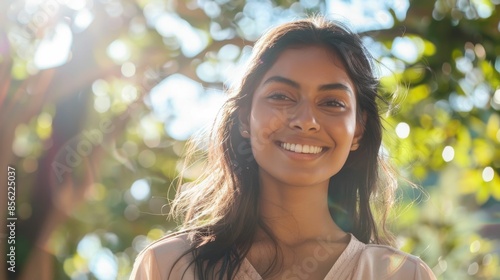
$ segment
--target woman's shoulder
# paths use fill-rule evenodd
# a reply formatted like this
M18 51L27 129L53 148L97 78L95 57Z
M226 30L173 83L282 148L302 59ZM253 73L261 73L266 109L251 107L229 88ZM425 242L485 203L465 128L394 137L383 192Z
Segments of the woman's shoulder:
M194 279L193 270L191 267L192 255L188 252L191 248L191 244L187 233L182 233L166 236L155 241L142 250L136 258L130 279L138 279L142 280L147 279L181 279L183 275L185 279Z
M176 233L169 235L165 236L153 242L146 247L142 252L149 251L153 251L158 254L168 253L170 255L177 253L182 254L187 250L191 248L191 242L189 238L189 233Z
M359 260L354 279L412 279L419 280L436 279L431 269L418 257L386 245L367 244L364 248L360 255Z

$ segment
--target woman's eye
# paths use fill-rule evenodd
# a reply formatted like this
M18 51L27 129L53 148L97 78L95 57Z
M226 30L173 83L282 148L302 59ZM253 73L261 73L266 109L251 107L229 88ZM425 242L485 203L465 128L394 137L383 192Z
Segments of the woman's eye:
M274 93L268 96L270 97L267 98L274 100L291 100L287 95L280 93Z
M346 106L346 105L343 101L337 100L330 100L328 101L327 101L323 103L325 106L332 107L338 107L345 108Z

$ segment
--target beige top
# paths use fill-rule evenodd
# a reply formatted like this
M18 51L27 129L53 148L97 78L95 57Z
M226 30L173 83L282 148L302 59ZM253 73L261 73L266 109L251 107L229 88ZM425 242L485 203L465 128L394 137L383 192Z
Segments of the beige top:
M436 279L429 267L419 258L388 246L369 244L365 244L359 241L351 234L350 242L323 280L337 280L396 279L413 280ZM190 255L184 257L173 267L174 263L190 246L185 234L180 236L163 238L151 244L140 253L136 259L130 279L151 280L169 279L176 280L184 279L189 280L198 279L194 275L193 265L189 266ZM263 280L249 261L245 258L234 279L239 280ZM317 264L312 256L310 261L303 263L300 271L286 271L283 275L284 279L292 280L307 279L307 271L312 272Z

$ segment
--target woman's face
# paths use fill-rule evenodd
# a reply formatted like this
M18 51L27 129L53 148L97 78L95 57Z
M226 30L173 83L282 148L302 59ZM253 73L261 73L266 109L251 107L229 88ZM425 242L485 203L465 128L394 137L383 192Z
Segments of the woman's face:
M342 168L351 150L355 150L363 131L356 121L356 95L354 87L341 61L334 52L320 46L307 46L309 47L292 48L285 50L266 74L254 92L250 116L241 116L244 127L250 134L242 133L243 137L249 137L254 157L259 166L261 179L297 186L328 184L328 180Z

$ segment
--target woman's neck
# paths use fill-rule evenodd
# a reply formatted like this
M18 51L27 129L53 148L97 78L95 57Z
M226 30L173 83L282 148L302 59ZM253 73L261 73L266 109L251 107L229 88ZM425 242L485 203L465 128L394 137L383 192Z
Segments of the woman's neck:
M299 245L304 242L321 239L334 240L342 239L347 235L335 223L331 217L328 206L328 182L315 185L305 186L299 186L285 185L279 182L261 176L260 181L260 211L263 221L272 232L277 239L279 243L290 246ZM257 234L257 240L266 238L265 233L261 232Z

